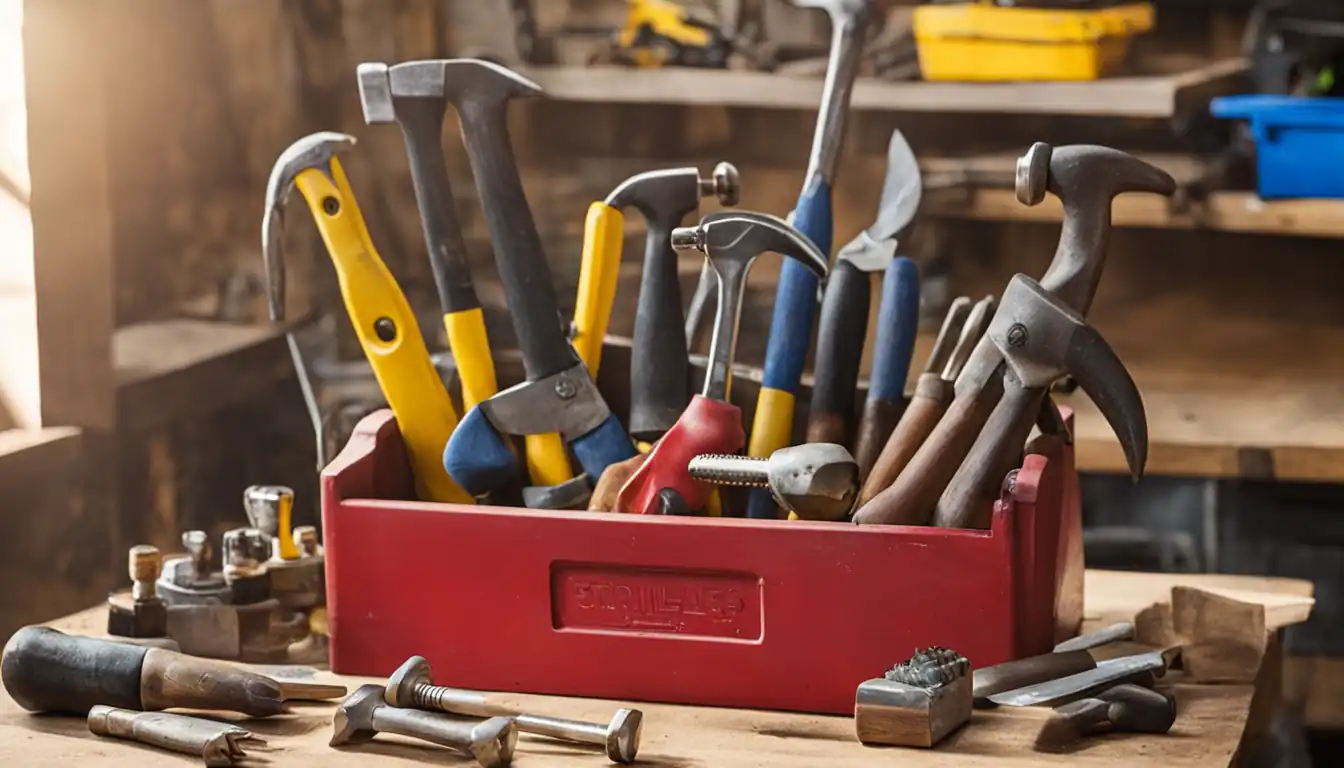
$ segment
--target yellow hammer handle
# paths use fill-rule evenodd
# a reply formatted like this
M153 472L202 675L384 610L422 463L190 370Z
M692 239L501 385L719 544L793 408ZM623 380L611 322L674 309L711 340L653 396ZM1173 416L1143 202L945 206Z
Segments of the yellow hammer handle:
M451 480L442 463L442 451L459 418L431 358L407 300L374 247L361 214L339 160L330 159L331 178L316 168L300 172L295 183L307 202L335 267L346 309L383 394L396 417L411 462L419 495L423 500L472 504L472 498Z
M497 393L498 387L482 309L476 308L445 314L443 318L449 344L460 377L464 411L469 411L478 404Z
M574 318L574 348L592 376L597 377L602 351L602 345L609 323L619 276L619 269L622 255L624 215L621 211L602 202L594 202L590 207L586 217L579 279Z

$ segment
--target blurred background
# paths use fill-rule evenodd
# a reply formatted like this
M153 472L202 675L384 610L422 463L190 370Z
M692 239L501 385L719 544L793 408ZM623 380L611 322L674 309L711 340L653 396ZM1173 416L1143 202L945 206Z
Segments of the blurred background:
M354 74L357 63L481 55L530 74L549 95L511 107L511 133L564 314L573 311L585 210L629 175L654 168L734 162L742 174L741 208L787 215L803 182L830 32L826 14L777 0L692 4L718 35L710 46L682 41L679 15L645 41L662 63L612 41L616 29L638 27L637 5L611 0L488 1L388 0L0 0L0 532L0 632L91 605L121 580L126 546L145 541L173 550L182 529L222 530L242 521L241 489L251 483L284 483L297 489L296 523L318 523L314 441L283 332L295 328L318 384L330 447L338 449L357 417L381 405L314 227L297 207L289 228L288 325L268 323L259 235L266 178L279 152L312 130L346 131L360 142L343 160L379 251L415 307L432 349L447 349L399 130L364 124ZM951 298L997 293L1013 273L1039 274L1055 252L1059 206L1023 207L1012 198L1013 160L1033 142L1110 144L1170 170L1181 188L1172 200L1136 195L1117 201L1108 269L1090 317L1127 363L1146 398L1152 445L1146 480L1130 483L1118 444L1082 394L1063 396L1079 413L1078 462L1084 473L1088 566L1300 576L1317 585L1312 620L1289 631L1287 697L1319 739L1344 726L1344 300L1344 200L1263 198L1254 138L1241 123L1210 116L1211 97L1256 92L1330 97L1344 29L1336 3L1155 0L1155 24L1124 40L1112 66L1088 82L947 82L922 73L911 2L883 2L856 89L835 196L835 242L845 243L873 220L891 130L901 129L921 159L926 193L908 254L920 267L926 330L935 331ZM444 144L495 355L510 359L512 331L475 191L451 112ZM763 259L752 275L736 360L760 365L779 263ZM645 233L632 215L610 334L630 336ZM681 275L688 296L701 266L687 259ZM1340 154L1316 159L1337 177Z

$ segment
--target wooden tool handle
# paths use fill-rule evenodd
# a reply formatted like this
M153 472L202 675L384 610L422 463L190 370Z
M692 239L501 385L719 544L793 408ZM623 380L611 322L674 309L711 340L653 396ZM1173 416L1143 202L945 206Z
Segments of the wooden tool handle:
M1012 377L1005 385L1005 392L938 501L934 516L934 524L941 527L970 528L989 528L994 502L1000 497L1003 480L1012 469L1020 465L1023 448L1034 424L1045 394L1045 390L1024 387Z
M882 451L903 415L906 405L903 398L894 400L870 396L865 402L863 413L858 425L854 455L859 466L861 483L866 482L877 463Z
M1087 650L1043 654L973 670L973 697L978 705L984 705L992 695L1057 679L1094 669L1096 665L1095 660Z
M874 496L855 516L855 523L923 525L928 523L941 495L1002 395L1002 377L992 375L982 390L956 397L924 443L918 449L890 487Z
M176 708L227 710L262 718L284 712L282 687L272 679L226 663L202 659L159 649L150 649L145 655L140 677L140 697L143 710L156 710Z
M915 392L895 428L891 433L863 483L857 504L860 509L869 501L892 484L941 419L953 397L953 385L939 377L936 373L924 373L918 379ZM860 426L860 437L879 426L869 422L869 413L865 412L864 422Z

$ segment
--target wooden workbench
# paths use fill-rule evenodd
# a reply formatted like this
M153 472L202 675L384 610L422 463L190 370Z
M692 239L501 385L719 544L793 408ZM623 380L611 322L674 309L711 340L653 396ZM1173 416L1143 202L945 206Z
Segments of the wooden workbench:
M849 718L641 704L646 717L639 763L670 768L760 766L867 766L883 761L918 767L1078 764L1086 766L1221 766L1235 763L1267 725L1267 715L1278 698L1278 672L1281 659L1275 643L1260 664L1256 685L1175 685L1179 714L1174 730L1164 737L1121 735L1087 740L1069 754L1041 753L1032 748L1037 727L1047 710L977 711L971 723L931 751L864 748L855 741ZM105 766L109 768L190 765L190 760L137 745L92 737L80 718L31 716L0 694L0 766ZM384 737L366 746L336 750L328 747L332 705L300 705L293 714L248 725L270 744L266 753L257 752L274 766L346 766L430 764L469 764L444 750ZM1301 595L1310 593L1310 585L1296 580L1219 576L1180 576L1089 571L1087 581L1088 623L1099 624L1134 616L1140 609L1165 600L1173 584L1185 584ZM523 736L514 763L520 767L596 765L600 759L593 752ZM522 708L535 713L604 721L614 709L614 702L517 695L509 698ZM66 631L96 633L104 616L98 608L53 623ZM352 686L379 681L338 678Z

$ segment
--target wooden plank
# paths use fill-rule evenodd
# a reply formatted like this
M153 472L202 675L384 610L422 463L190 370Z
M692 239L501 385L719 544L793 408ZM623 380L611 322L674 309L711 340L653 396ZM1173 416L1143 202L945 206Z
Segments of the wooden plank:
M117 330L114 339L114 357L117 373L119 422L124 429L143 430L189 416L198 416L270 388L278 380L294 375L282 327L271 325L244 325L188 319L131 325Z
M1174 74L1119 77L1090 82L986 83L921 82L893 83L864 78L856 82L850 108L860 111L1089 115L1163 119L1172 117L1185 93L1197 89L1202 93L1230 92L1247 66L1242 59L1228 59ZM823 81L744 71L705 71L675 68L645 70L616 67L532 67L524 72L538 82L552 99L578 102L644 104L686 104L777 109L817 109Z
M1334 238L1344 237L1344 200L1262 200L1252 192L1213 192L1204 203L1195 203L1186 211L1175 210L1168 199L1156 195L1132 194L1117 198L1113 206L1113 224L1120 227L1205 230ZM927 215L947 218L1003 221L1060 222L1062 213L1058 199L1052 196L1038 206L1028 207L1018 202L1011 189L974 188L961 190L938 190L925 196L923 212Z

